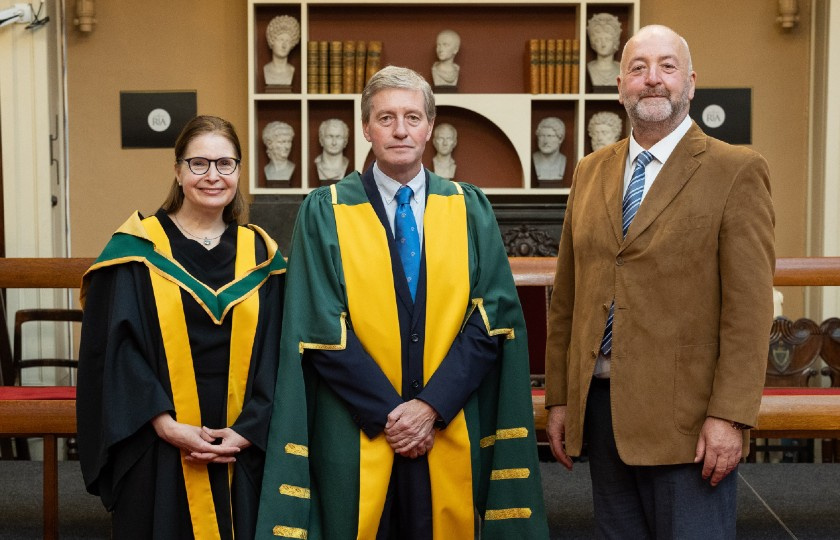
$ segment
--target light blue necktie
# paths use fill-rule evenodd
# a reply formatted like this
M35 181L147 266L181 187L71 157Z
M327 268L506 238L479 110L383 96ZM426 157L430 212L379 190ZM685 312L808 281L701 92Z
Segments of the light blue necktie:
M622 210L623 218L622 222L623 236L626 236L628 229L636 214L641 204L645 181L645 168L654 158L652 154L648 151L644 151L636 157L636 164L626 193L623 200ZM600 349L603 355L607 356L611 353L612 347L612 332L614 313L614 300L611 305L602 340Z
M413 192L409 186L403 186L397 191L396 198L398 204L394 220L394 230L397 247L413 301L415 299L419 275L421 251L418 231L414 215L410 205L410 200Z

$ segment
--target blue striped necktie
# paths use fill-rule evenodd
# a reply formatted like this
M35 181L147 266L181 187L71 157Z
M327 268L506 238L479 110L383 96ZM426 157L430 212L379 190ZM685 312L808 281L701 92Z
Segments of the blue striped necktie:
M416 221L410 205L410 200L413 193L411 188L404 185L397 190L396 199L398 204L394 220L394 230L397 247L411 295L413 301L415 299L420 266L420 244Z
M622 213L623 217L622 224L623 235L626 237L627 232L640 206L645 183L645 168L654 158L652 154L648 151L644 151L636 157L636 164L629 184L623 200L622 209ZM607 357L610 354L612 349L612 331L615 305L614 307L614 300L611 305L602 340L600 349L602 354Z

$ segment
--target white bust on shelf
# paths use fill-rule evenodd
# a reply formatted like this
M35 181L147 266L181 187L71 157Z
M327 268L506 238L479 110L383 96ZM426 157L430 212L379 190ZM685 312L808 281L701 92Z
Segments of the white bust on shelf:
M457 86L460 67L454 63L454 59L460 48L460 37L454 30L443 30L437 35L436 42L436 52L438 59L431 68L434 86Z
M457 131L451 124L445 123L441 123L434 128L432 141L434 147L437 152L433 159L433 170L435 174L444 178L449 179L454 178L456 169L456 163L452 156L452 152L457 145Z
M285 181L290 180L295 168L295 164L288 159L291 151L294 134L294 130L288 123L277 121L272 121L265 126L262 135L269 161L264 169L265 175L267 180L281 180Z
M299 22L293 17L285 15L275 17L270 21L266 30L266 38L272 53L272 60L263 66L266 85L279 85L284 86L291 85L295 69L288 61L289 52L300 43L301 31Z
M619 19L614 15L607 13L597 13L590 18L587 24L587 32L589 45L596 54L597 58L587 63L587 71L593 86L617 86L620 64L613 58L619 47L622 29Z
M566 156L560 153L559 149L565 137L565 126L562 120L556 117L546 117L539 122L536 132L538 151L533 153L532 158L535 171L539 180L563 180L566 165Z
M349 161L343 154L349 140L349 127L343 120L333 118L321 122L319 129L319 142L322 148L322 153L315 158L315 162L319 180L340 180L345 176Z
M622 121L619 115L613 112L603 111L594 114L590 119L587 127L587 131L590 138L592 149L594 151L614 143L618 141L622 132Z

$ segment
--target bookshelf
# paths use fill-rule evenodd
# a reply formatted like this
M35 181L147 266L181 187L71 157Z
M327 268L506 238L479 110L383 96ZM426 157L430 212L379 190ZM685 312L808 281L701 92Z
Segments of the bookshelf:
M565 2L534 0L524 3L464 0L447 2L415 0L410 3L389 3L380 1L302 0L248 0L249 77L249 188L252 195L302 195L321 185L313 160L321 152L317 131L321 121L336 117L350 126L349 140L345 151L351 169L362 170L371 162L370 146L363 137L360 116L360 93L310 93L308 42L313 41L381 41L381 65L402 65L416 70L432 83L431 66L436 61L435 40L439 31L450 28L461 36L461 48L454 61L461 66L457 93L436 93L437 123L451 123L458 130L458 143L453 155L457 165L456 179L476 184L490 195L566 195L576 161L591 150L585 124L595 112L610 111L626 117L615 93L595 93L586 74L586 63L596 57L587 41L586 22L594 13L613 13L622 23L621 47L639 26L639 0ZM533 39L577 39L579 44L578 85L567 93L531 93L529 40ZM265 35L270 20L284 14L300 21L301 41L289 54L288 61L296 70L288 93L277 93L266 88L262 66L272 59ZM531 165L531 155L537 148L535 130L541 118L556 115L565 123L566 135L560 150L568 159L562 181L539 182ZM290 158L297 165L289 182L268 181L263 171L268 160L262 138L263 127L274 120L290 124L295 132ZM428 143L423 162L431 168L434 147Z

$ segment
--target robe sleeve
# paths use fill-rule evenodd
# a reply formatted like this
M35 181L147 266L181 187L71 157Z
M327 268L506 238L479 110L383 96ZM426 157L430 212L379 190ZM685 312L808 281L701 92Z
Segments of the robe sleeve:
M130 263L99 269L91 275L86 299L81 337L77 390L77 414L79 451L82 471L88 491L101 496L107 509L113 505L118 484L122 476L157 437L148 421L163 412L174 412L174 405L162 383L160 374L162 353L155 344L160 342L154 311L153 296L147 270L140 264ZM119 445L120 453L112 451Z

